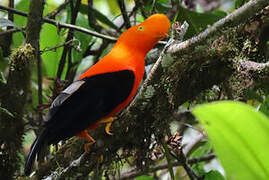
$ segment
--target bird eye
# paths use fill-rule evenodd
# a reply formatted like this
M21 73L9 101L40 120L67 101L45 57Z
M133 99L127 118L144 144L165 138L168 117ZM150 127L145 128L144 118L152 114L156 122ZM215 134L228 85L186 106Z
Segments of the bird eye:
M139 26L138 29L140 31L144 31L144 27L143 26Z

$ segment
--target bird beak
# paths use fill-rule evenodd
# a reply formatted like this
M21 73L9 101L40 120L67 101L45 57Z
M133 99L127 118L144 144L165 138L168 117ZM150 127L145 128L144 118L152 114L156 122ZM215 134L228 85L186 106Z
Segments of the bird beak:
M164 33L163 36L163 38L167 38L169 36L168 33Z
M161 34L160 34L156 37L159 39L167 38L168 37L168 33L163 33Z

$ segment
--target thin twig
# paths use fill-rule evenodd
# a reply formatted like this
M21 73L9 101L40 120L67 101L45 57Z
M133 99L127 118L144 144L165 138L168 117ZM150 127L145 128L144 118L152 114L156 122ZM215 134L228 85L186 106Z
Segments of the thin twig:
M168 147L166 142L164 141L166 140L162 140L162 145L164 149L164 154L166 158L167 162L168 167L167 165L170 175L171 179L174 180L175 178L173 170L172 161L172 156L170 155Z
M160 170L167 169L169 165L168 163L164 163L164 164L153 166L155 167L148 168L150 169L146 171L142 171L137 169L133 169L130 171L124 173L120 176L119 180L122 180L134 178L148 173L152 173L157 171ZM206 162L211 160L215 158L216 157L215 154L212 153L202 156L188 159L187 162L189 164L195 164L201 162ZM181 162L177 161L176 161L172 163L173 168L174 167L180 166L182 165Z
M141 0L136 0L135 3L138 8L139 6L139 8L141 11L142 16L146 19L148 16L147 12L145 10L144 4L145 3L141 2Z
M46 17L51 19L55 19L56 15L60 13L64 8L65 10L65 7L73 0L65 0L65 2L64 2L60 5L54 10L46 15Z
M38 78L37 76L38 82L38 106L42 106L43 104L43 98L42 91L43 93L42 86L43 82L42 77L42 62L40 50L39 49L35 52L37 52L37 74ZM42 120L43 122L43 117L42 110L39 109L38 113L39 115L39 122L41 125ZM39 47L40 49L40 46Z
M191 180L197 180L201 179L196 173L189 165L187 161L187 159L182 150L182 148L181 148L177 149L178 150L172 152L171 150L170 153L174 158L175 158L181 163L184 169L188 175Z
M89 30L85 28L70 24L60 22L50 19L46 18L42 18L43 22L48 23L54 25L59 28L66 28L71 29L88 34L96 37L108 40L114 42L118 39L117 38L110 36L106 35L93 31ZM0 5L0 9L12 12L19 15L26 17L28 17L28 14L26 13L15 9Z
M194 164L205 161L209 161L215 158L217 156L213 153L212 153L199 157L191 158L187 160L187 163L190 164Z
M23 28L15 28L9 29L5 31L1 31L0 34L0 36L3 36L17 32L25 30L24 26Z
M68 53L67 58L68 62L67 60L67 70L65 80L71 80L69 79L71 71L71 70L73 66L72 59L72 53L71 49Z
M132 10L131 13L130 12L128 16L130 20L130 17L134 15L134 13L138 10L138 6L136 5L135 5ZM119 33L124 26L126 24L123 22L121 26L118 28L118 31Z
M42 53L49 51L55 51L59 48L65 46L70 46L74 41L74 39L72 39L59 45L57 45L54 47L47 47L42 50L39 51Z
M8 48L10 52L10 46L12 42L12 34L8 34L10 35L6 36L6 43L7 43L6 45ZM8 12L8 19L13 22L14 20L14 13L12 12ZM10 8L14 8L14 0L9 0L9 6ZM13 28L8 26L7 29L8 30Z
M98 24L95 17L94 13L93 4L93 0L88 0L88 22L89 26L93 28L95 31L99 32L103 29L102 26L98 25Z
M116 42L118 38L107 35L99 33L95 31L92 31L88 29L78 26L71 24L64 23L56 21L51 19L46 18L42 18L43 22L54 25L58 28L66 28L74 30L87 34L106 40L110 42ZM0 9L13 12L13 13L26 17L28 17L28 14L24 12L11 8L9 8L5 6L0 5ZM164 44L166 43L163 41L159 41L158 45L159 44L165 45Z
M56 76L59 80L60 79L63 71L66 60L66 56L68 52L69 51L71 50L70 46L64 46L64 47L60 61L58 66L58 70ZM81 4L81 0L77 0L79 1L76 1L75 7L73 7L73 0L70 5L71 5L71 24L75 24L79 10L80 4ZM74 30L73 29L69 29L69 31L65 42L68 42L73 39L74 34Z
M128 14L126 10L126 8L124 0L117 0L119 6L124 20L124 23L127 29L131 27L130 18L129 20Z

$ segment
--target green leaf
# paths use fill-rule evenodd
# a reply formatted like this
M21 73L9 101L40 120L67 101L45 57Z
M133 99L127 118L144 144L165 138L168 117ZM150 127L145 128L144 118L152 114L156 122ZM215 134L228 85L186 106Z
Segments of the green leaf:
M269 121L264 114L258 112L250 106L240 102L226 101L221 101L198 106L194 108L193 113L200 121L205 128L210 140L211 140L215 151L223 166L226 172L227 179L245 180L264 179L269 179L269 162L268 149L267 145L269 144Z
M222 18L226 16L226 13L224 12L217 11L213 13L200 13L193 11L191 11L180 6L178 12L178 16L176 20L182 23L185 21L186 21L189 23L189 27L187 32L185 36L185 39L187 39L197 34L207 28L208 26L213 24Z
M16 32L18 33L13 33L13 41L12 48L16 48L20 46L24 41L24 37L22 33L20 32ZM26 26L27 20L27 18L19 15L14 14L14 24L15 24L20 27ZM28 12L28 10L30 2L29 0L21 0L16 6L15 8L18 10L26 12Z
M225 180L225 179L218 171L212 170L211 171L205 174L205 179L203 180Z
M92 36L89 35L81 32L77 32L78 31L74 32L74 34L75 38L79 41L79 43L77 42L73 44L79 44L80 42L80 47L82 51L81 52L75 51L73 48L73 62L77 62L82 60L83 56L83 53L88 46L90 43L91 45L92 38L93 40ZM76 24L79 26L87 28L88 26L88 21L86 17L80 14L79 14L76 21Z
M105 15L99 11L95 9L93 9L94 13L96 19L112 28L116 30L119 28ZM87 5L81 4L80 8L80 12L83 14L87 14L86 15L88 14L88 9Z
M42 54L42 60L44 67L44 75L47 77L55 77L58 67L59 62L61 57L61 53L63 48L61 47L62 48L58 48L54 51L47 51L43 53ZM51 48L56 46L62 44L62 42L58 34L57 33L57 29L55 26L48 24L44 24L41 31L40 38L40 49L43 50L47 48Z
M136 178L134 179L136 180L154 180L154 178L150 176L142 175L144 176L140 176Z

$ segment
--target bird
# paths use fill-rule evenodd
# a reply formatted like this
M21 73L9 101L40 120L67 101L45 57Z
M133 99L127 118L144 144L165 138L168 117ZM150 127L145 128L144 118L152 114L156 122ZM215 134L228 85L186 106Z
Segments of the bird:
M41 132L32 145L26 160L24 171L25 175L30 175L33 163L44 146L55 144L62 140L66 140L74 136L86 139L90 142L84 146L85 150L96 141L87 132L88 129L95 129L100 123L106 123L105 132L111 135L110 126L115 119L114 115L122 110L128 105L135 95L143 78L145 69L145 55L156 45L158 41L168 36L170 25L169 19L163 14L154 14L149 17L142 23L131 27L121 34L110 52L95 64L87 70L75 81L71 84L58 95L52 103L47 114L44 118L45 122Z

